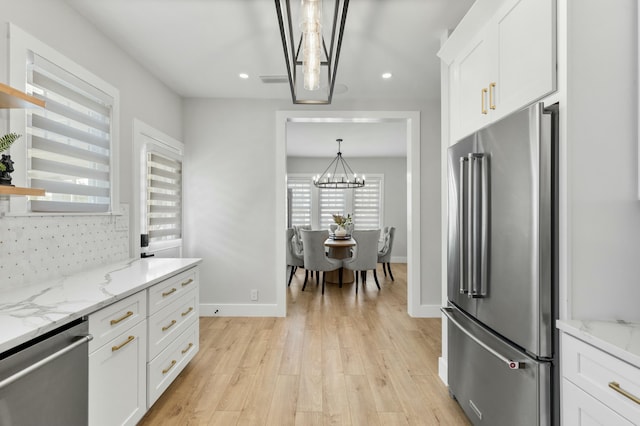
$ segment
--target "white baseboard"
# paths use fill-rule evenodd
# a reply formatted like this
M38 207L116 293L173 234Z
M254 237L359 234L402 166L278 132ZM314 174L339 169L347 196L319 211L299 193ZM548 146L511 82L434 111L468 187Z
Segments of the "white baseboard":
M418 305L413 313L412 317L419 318L440 318L441 316L440 305Z
M200 310L199 315L205 317L213 317L217 316L228 317L285 317L284 312L281 312L277 304L200 304L199 307Z
M439 356L439 361L438 365L439 371L439 376L443 383L448 386L448 363L446 358L440 357Z
M405 256L391 256L391 262L389 263L407 263L407 257Z

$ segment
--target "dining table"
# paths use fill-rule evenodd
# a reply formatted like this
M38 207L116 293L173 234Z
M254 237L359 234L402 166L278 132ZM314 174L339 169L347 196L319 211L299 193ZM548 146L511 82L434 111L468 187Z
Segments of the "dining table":
M324 246L328 248L328 257L336 259L345 259L351 257L351 248L356 246L356 242L352 237L342 238L335 238L329 237L324 241ZM325 272L325 281L331 283L339 283L339 270ZM354 272L347 269L343 269L342 283L354 283Z

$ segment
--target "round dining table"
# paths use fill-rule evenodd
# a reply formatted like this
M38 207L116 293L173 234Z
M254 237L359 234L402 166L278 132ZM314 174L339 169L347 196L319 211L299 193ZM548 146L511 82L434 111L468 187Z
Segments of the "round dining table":
M355 246L356 242L353 238L341 239L337 239L327 238L324 243L325 247L329 248L328 258L329 257L336 259L343 259L351 257L351 248ZM335 283L339 283L339 270L325 272L325 278L326 282ZM353 271L347 269L343 269L343 275L342 279L343 283L350 283L354 282L354 275Z

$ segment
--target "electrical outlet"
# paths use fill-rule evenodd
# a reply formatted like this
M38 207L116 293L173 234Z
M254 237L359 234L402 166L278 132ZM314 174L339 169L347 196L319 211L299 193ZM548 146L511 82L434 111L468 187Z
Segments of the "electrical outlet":
M257 289L253 289L252 291L251 289L250 297L251 301L257 301L258 299L258 291Z

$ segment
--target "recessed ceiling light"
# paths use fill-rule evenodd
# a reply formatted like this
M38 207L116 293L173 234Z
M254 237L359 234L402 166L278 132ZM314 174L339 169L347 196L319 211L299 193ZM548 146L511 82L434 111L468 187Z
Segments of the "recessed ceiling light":
M248 79L249 77L249 75L245 73L240 73L239 76L241 79Z
M392 77L392 73L388 72L386 72L382 74L382 78L385 79L390 79Z

